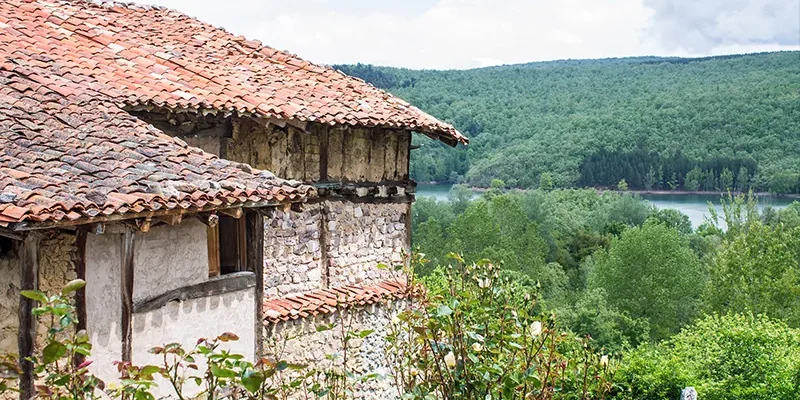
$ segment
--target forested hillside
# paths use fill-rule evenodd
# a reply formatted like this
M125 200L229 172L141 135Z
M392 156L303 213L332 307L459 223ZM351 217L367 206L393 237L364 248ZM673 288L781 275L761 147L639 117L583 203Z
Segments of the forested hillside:
M458 71L411 70L363 65L335 66L351 75L358 76L405 99L436 116L450 122L471 138L469 149L457 151L429 140L416 140L420 148L412 153L412 176L419 181L467 181L473 185L488 186L492 178L502 179L509 187L538 187L542 173L550 173L556 186L615 186L623 178L631 189L696 190L756 189L784 193L800 193L800 51L693 59L645 57L620 59L541 62Z

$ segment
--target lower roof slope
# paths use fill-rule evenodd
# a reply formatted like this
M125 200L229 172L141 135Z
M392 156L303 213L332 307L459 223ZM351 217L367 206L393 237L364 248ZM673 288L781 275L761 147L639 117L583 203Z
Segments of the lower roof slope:
M162 212L184 210L188 212L299 201L316 194L314 189L298 182L279 179L269 172L256 170L245 164L228 161L189 146L185 142L167 135L132 116L102 96L70 83L54 85L42 71L30 70L11 72L0 68L0 226L19 228L37 224L76 224L108 219L112 217L125 218Z

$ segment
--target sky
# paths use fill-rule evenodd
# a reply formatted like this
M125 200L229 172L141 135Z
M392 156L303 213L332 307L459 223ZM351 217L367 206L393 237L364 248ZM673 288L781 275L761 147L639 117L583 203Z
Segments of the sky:
M409 0L136 0L137 3L166 6L281 50L286 50L313 62L328 64L364 63L420 69L461 69L546 60L617 57L651 55L664 56L702 56L784 50L800 50L800 0Z

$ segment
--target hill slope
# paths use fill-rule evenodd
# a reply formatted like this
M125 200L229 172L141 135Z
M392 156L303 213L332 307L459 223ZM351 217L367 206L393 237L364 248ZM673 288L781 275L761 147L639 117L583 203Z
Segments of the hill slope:
M335 67L366 80L455 125L473 140L467 151L455 151L428 140L418 140L420 148L413 153L412 175L419 181L453 181L462 176L475 185L487 185L494 176L520 188L537 186L542 172L550 172L559 186L613 186L624 177L631 188L707 190L750 187L786 193L800 191L800 51L693 59L646 57L597 60L570 60L502 66L460 71L411 70L365 65L341 65Z

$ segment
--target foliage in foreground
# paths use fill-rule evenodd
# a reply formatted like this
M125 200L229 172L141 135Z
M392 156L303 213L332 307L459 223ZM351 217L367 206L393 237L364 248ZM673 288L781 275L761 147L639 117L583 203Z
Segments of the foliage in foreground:
M500 278L495 267L488 263L466 265L457 255L459 269L447 269L457 273L445 274L430 293L410 273L409 277L414 295L411 306L397 316L391 324L386 351L388 363L400 397L407 399L581 399L603 399L610 392L615 368L610 359L595 352L589 338L577 338L554 329L553 317L546 318L538 314L535 299L522 293L511 280ZM115 362L120 379L106 384L89 371L92 346L85 331L76 331L77 318L69 295L86 285L83 280L74 280L60 294L49 295L38 291L24 291L22 295L40 303L32 312L49 327L45 345L28 360L33 364L37 398L50 400L119 399L154 400L154 390L160 385L168 388L173 397L181 400L286 399L299 397L309 399L353 399L352 385L379 377L374 372L359 377L347 373L346 363L328 371L267 357L254 363L226 349L225 343L239 339L234 333L224 333L212 339L199 339L194 347L187 348L176 342L150 349L162 362L158 365L134 365L129 362ZM0 366L0 396L16 391L15 382L21 372L14 357L2 356ZM348 332L344 336L363 339L373 331ZM318 330L334 329L332 325L321 325ZM348 344L344 341L340 350L346 352Z
M682 388L692 386L696 388L699 398L705 400L795 400L800 392L800 330L790 328L783 322L762 316L732 314L725 316L711 315L697 322L669 340L657 345L644 345L626 356L617 376L618 384L625 389L617 395L617 399L655 400L678 399Z
M535 296L516 285L515 281L501 277L495 266L485 261L467 265L460 256L450 255L456 264L438 271L427 279L431 292L421 296L415 306L399 314L388 335L390 360L400 387L405 391L404 398L415 399L604 399L610 391L615 368L609 364L609 356L598 353L590 339L576 337L555 328L554 316L541 316L536 306ZM415 282L414 289L422 293L427 289Z

